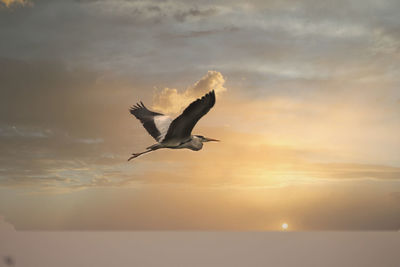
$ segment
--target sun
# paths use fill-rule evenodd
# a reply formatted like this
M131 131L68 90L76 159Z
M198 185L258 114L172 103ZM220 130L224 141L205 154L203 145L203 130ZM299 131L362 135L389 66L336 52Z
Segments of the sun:
M288 224L287 223L283 223L281 226L283 231L286 231L288 228Z

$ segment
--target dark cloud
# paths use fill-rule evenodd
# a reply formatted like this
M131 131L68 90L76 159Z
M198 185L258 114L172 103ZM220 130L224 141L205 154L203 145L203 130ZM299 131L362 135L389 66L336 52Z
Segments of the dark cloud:
M17 12L5 13L0 18L0 30L5 41L0 44L3 56L19 58L47 58L63 60L73 65L82 65L103 69L111 69L128 74L134 72L145 74L150 72L158 74L188 72L188 69L200 69L204 72L210 69L217 69L227 75L236 71L248 72L255 74L265 68L266 63L283 73L290 65L300 72L307 68L316 73L324 71L326 76L334 76L339 71L346 73L352 72L360 66L375 66L384 73L393 70L391 62L399 40L395 30L399 26L396 17L398 4L390 1L361 3L356 2L350 5L344 0L334 5L312 1L295 2L291 1L252 1L248 3L219 1L212 5L200 5L192 2L168 1L154 1L145 3L138 1L85 1L81 2L49 1L40 1L31 9L22 9ZM305 74L306 78L317 79L316 75ZM272 76L277 74L261 71L265 75ZM253 90L262 90L259 85ZM175 38L177 37L197 37L195 38Z
M125 21L134 23L139 21L152 23L153 22L159 23L169 19L173 19L178 22L182 23L190 19L198 19L205 18L216 15L218 11L215 7L205 8L199 8L193 3L188 2L186 3L173 2L155 1L149 1L144 5L138 1L116 1L112 3L102 0L87 0L89 1L79 0L75 2L92 5L91 8L100 7L103 5L108 7L116 12L116 14L111 14L100 8L103 13L103 15L110 16L121 19L121 15L124 17ZM129 12L121 12L119 6L123 6Z
M184 22L189 18L191 17L204 18L217 14L217 9L213 8L204 9L194 8L190 8L190 9L182 11L178 11L174 14L174 18L178 21L180 22Z
M196 31L192 31L188 33L178 34L176 34L176 37L191 38L199 37L216 34L231 33L232 33L236 32L240 30L240 28L233 26L228 26L230 27L225 27L221 29L202 30Z

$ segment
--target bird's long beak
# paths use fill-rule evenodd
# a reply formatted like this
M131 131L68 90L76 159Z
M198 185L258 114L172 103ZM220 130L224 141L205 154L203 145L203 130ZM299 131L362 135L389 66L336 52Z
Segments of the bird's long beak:
M205 137L205 141L208 142L212 141L219 142L220 140L209 138Z

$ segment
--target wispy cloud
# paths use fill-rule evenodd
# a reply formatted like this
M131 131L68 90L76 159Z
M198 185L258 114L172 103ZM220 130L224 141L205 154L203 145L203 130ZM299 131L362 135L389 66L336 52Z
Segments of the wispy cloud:
M3 125L4 126L0 126L0 137L12 137L33 138L45 138L49 137L54 134L53 133L50 129L45 129L45 130L29 127L23 127L25 126L20 127L15 126Z
M99 144L104 142L105 141L101 138L80 138L82 139L77 139L77 142L87 144Z

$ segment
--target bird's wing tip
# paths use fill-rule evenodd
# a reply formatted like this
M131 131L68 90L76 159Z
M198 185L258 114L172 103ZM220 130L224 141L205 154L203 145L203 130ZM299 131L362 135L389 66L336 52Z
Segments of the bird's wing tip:
M131 105L130 111L133 111L137 109L144 108L145 108L145 107L142 101L139 101L139 102L132 106Z

